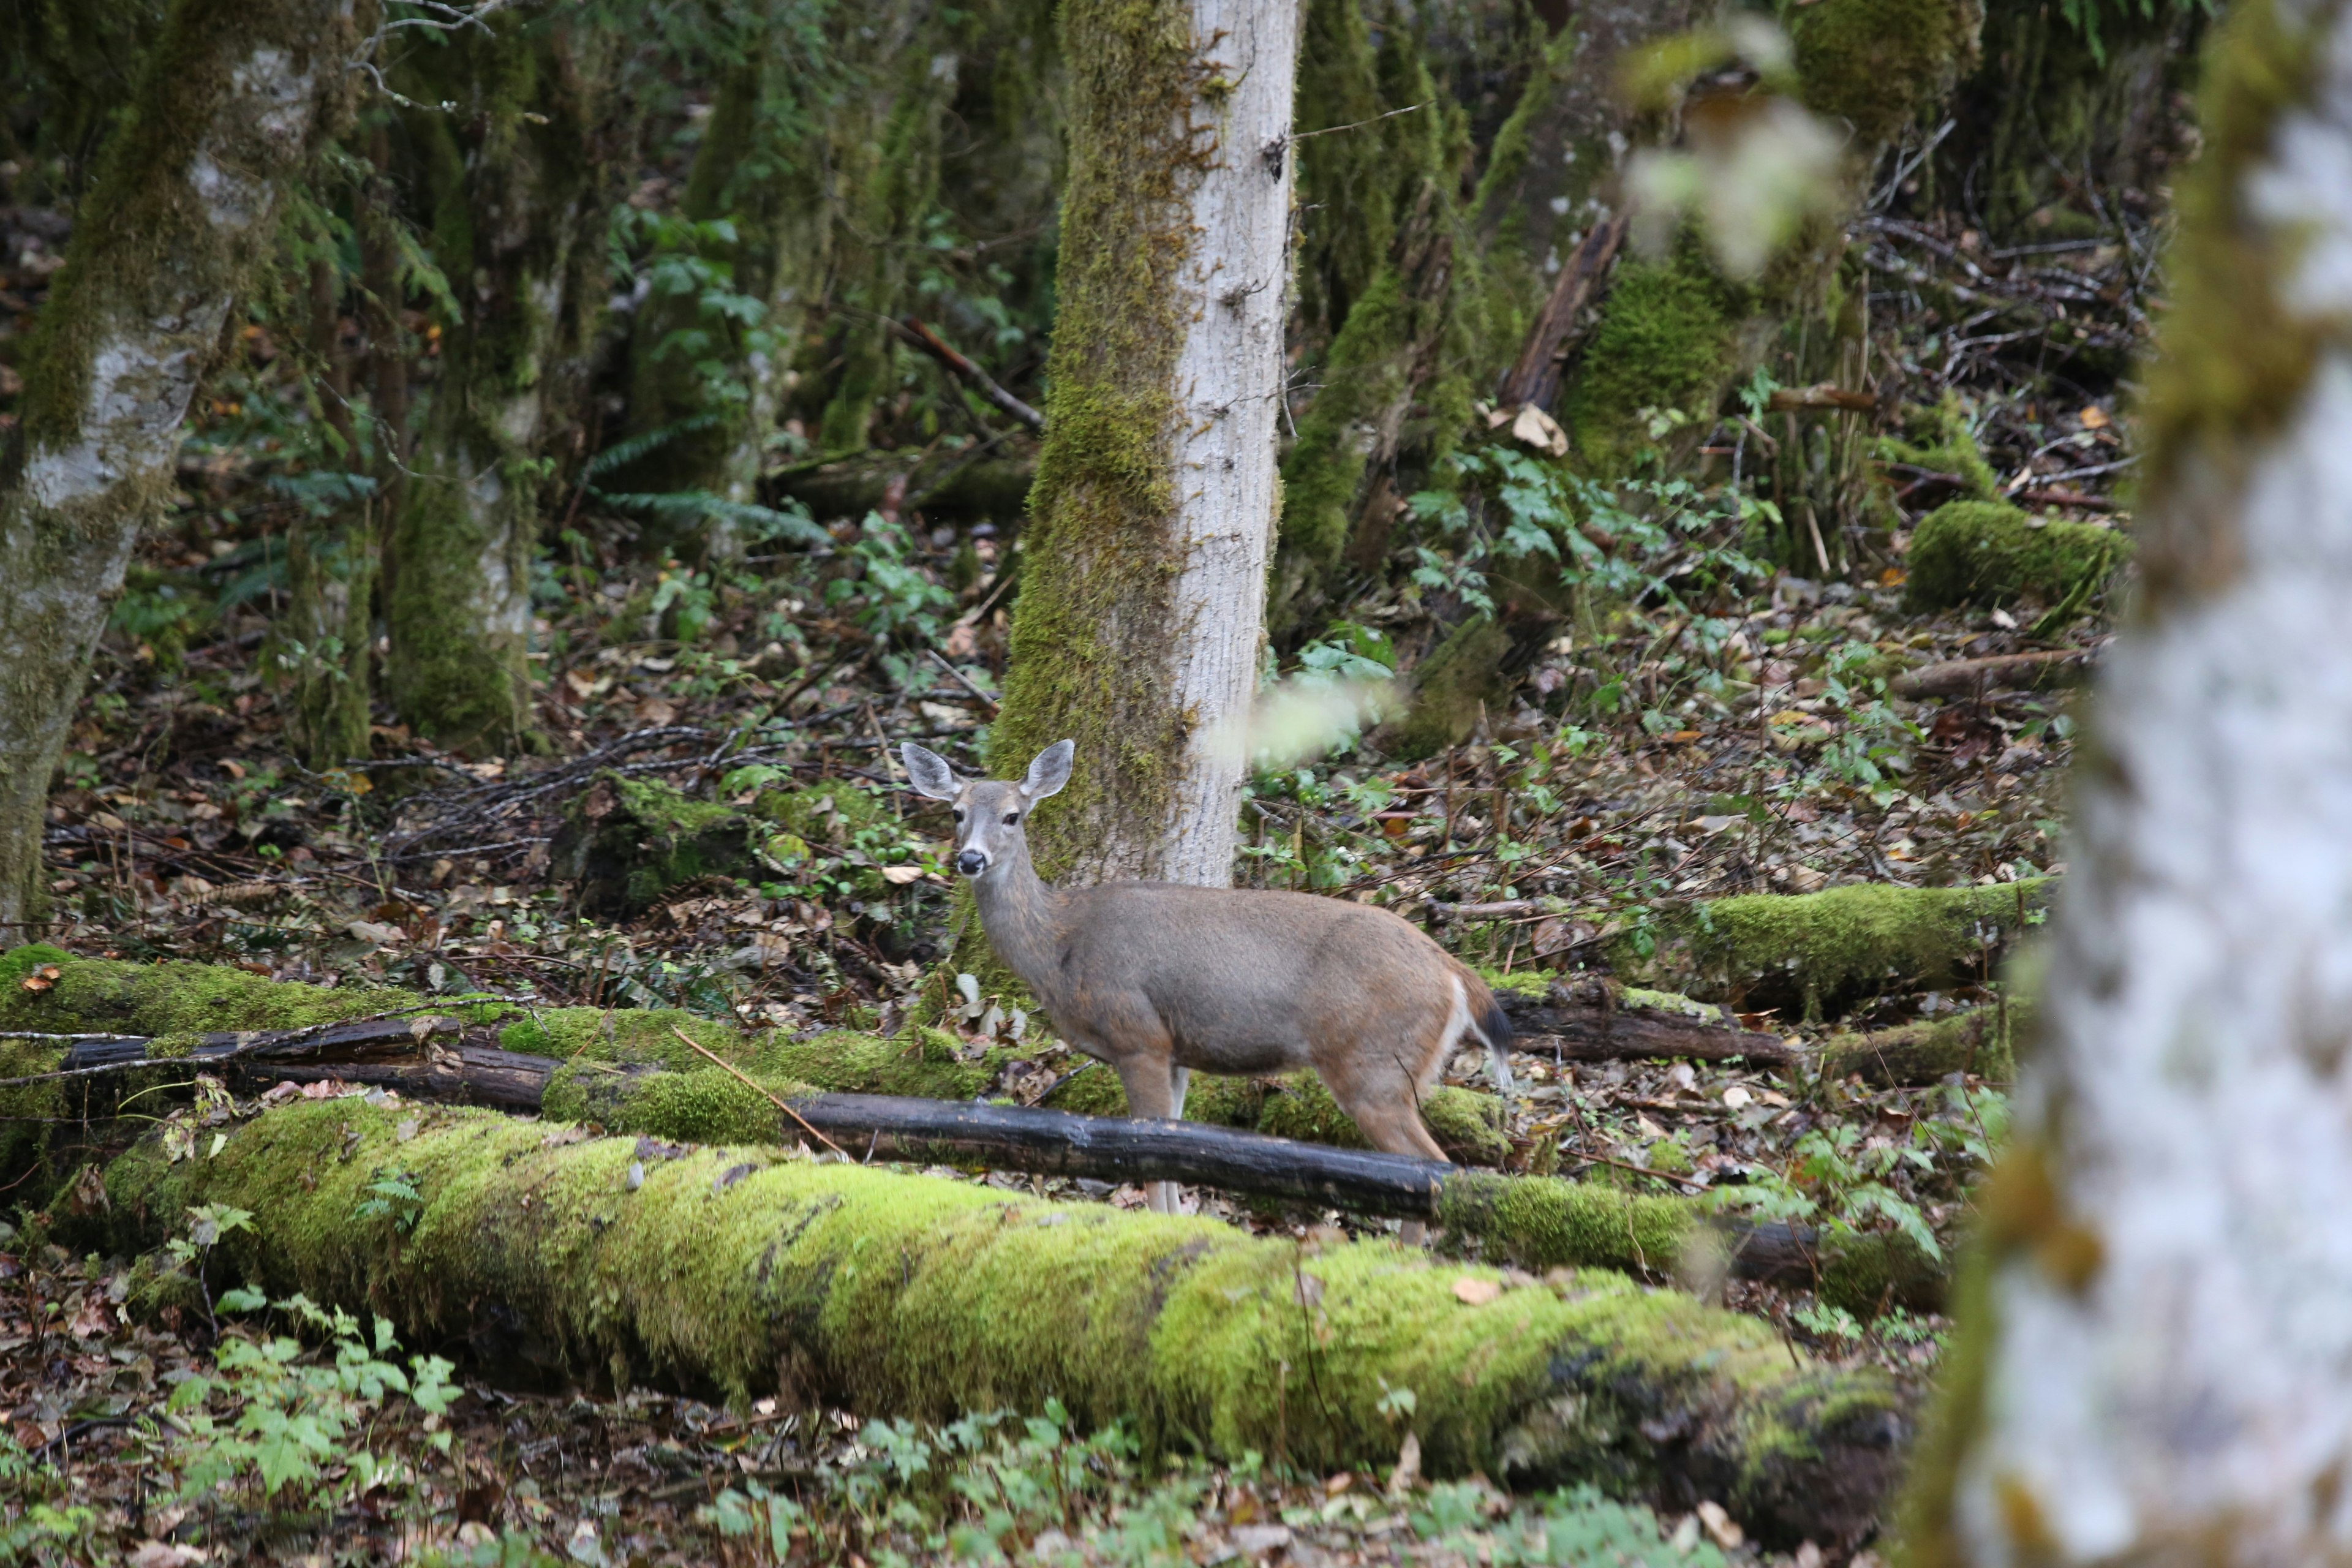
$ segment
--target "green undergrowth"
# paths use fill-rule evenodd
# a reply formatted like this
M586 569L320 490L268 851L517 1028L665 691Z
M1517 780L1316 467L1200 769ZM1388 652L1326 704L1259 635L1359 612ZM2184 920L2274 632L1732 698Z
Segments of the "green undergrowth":
M649 906L669 889L706 877L745 877L758 869L758 849L765 833L759 824L727 805L698 800L659 781L628 778L606 769L570 807L552 850L561 874L580 883L580 908L590 912L635 913Z
M1915 610L1931 611L1966 605L2004 605L2030 599L2055 607L2082 605L2131 554L2128 536L2103 526L2034 516L2003 502L1962 500L1947 503L1921 521L1914 531L1907 559L1906 603Z
M1791 1540L1848 1522L1822 1518L1860 1466L1890 1465L1904 1415L1884 1378L1804 1365L1767 1325L1599 1271L1517 1289L1487 1269L1434 1263L1385 1241L1318 1247L1257 1237L1213 1222L1013 1197L994 1189L748 1149L649 1150L641 1139L591 1139L483 1111L341 1101L286 1105L235 1131L215 1156L170 1162L153 1141L117 1160L107 1173L112 1243L155 1242L191 1204L234 1204L257 1218L216 1250L260 1289L386 1314L415 1343L468 1331L495 1303L541 1354L623 1384L643 1379L929 1419L1058 1401L1086 1427L1130 1418L1149 1447L1231 1456L1281 1451L1313 1468L1391 1462L1405 1432L1393 1390L1414 1390L1410 1423L1433 1475L1481 1471L1527 1487L1589 1479L1618 1496L1715 1496L1762 1534ZM396 1215L369 1207L384 1172L397 1170L413 1199Z
M1637 979L1681 981L1694 996L1726 1001L1744 1010L1775 1008L1812 1019L1836 1016L1854 1003L1888 991L1937 989L1989 978L2011 942L2042 921L2055 879L2038 877L2011 884L1915 889L1865 883L1799 896L1745 895L1706 901L1670 917L1666 938L1643 955L1622 937L1612 951L1619 973Z

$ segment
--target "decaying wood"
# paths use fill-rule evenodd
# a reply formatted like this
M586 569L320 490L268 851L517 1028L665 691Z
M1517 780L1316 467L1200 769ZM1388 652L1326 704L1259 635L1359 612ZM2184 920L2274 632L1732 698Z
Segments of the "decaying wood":
M1568 258L1518 359L1498 391L1497 405L1509 409L1528 403L1549 411L1559 394L1566 358L1580 332L1580 319L1587 307L1596 301L1627 232L1627 217L1617 215L1595 224Z
M1996 689L2037 689L2074 683L2084 678L2095 661L2092 651L2079 648L2024 653L1935 663L1899 675L1890 684L1895 694L1906 698L1979 698Z
M1514 1048L1537 1053L1552 1053L1563 1060L1593 1062L1683 1058L1711 1062L1739 1058L1761 1066L1787 1066L1799 1055L1778 1036L1706 1021L1675 1010L1617 1004L1605 997L1584 1001L1557 988L1540 1004L1511 993L1497 994L1518 1035Z

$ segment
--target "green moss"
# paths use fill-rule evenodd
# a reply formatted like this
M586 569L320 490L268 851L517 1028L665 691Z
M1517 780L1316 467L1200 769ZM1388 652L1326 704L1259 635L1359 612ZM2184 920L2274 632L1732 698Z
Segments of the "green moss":
M776 1143L791 1136L782 1114L761 1089L782 1096L808 1093L808 1087L785 1080L762 1080L756 1088L713 1066L688 1070L632 1070L596 1061L574 1061L559 1068L551 1078L541 1108L548 1120L594 1125L613 1133L641 1133L668 1140L704 1143Z
M143 964L130 962L70 958L61 953L37 962L58 963L61 973L47 992L26 992L21 984L24 948L0 961L0 1030L14 1028L50 1033L106 1032L184 1038L211 1032L294 1028L416 1007L422 999L412 992L360 986L329 988L275 981L230 967L176 962Z
M1696 241L1685 238L1663 260L1622 259L1578 366L1563 395L1559 414L1571 443L1571 459L1583 473L1604 479L1629 473L1655 445L1644 421L1651 413L1675 409L1705 424L1738 371L1741 326L1755 307L1752 290L1727 282L1711 270Z
M707 877L742 878L755 872L763 832L751 819L723 805L694 799L659 781L630 778L607 769L597 773L586 792L572 804L552 849L558 874L578 880L580 908L590 913L633 913L650 906L670 889Z
M1069 74L1069 172L1061 208L1056 317L1047 370L1046 433L1034 482L1002 713L992 730L992 752L1012 770L1059 738L1077 741L1071 784L1029 829L1034 855L1047 879L1097 865L1109 848L1132 843L1130 825L1167 815L1174 762L1183 754L1192 720L1165 702L1167 644L1152 628L1165 627L1182 546L1172 531L1177 499L1171 426L1178 410L1172 378L1185 328L1177 316L1181 268L1193 248L1186 177L1205 154L1192 130L1204 82L1187 8L1174 0L1074 0L1061 8L1061 48Z
M1962 0L1822 0L1791 12L1795 63L1802 100L1817 112L1847 121L1863 145L1874 149L1890 142L1927 107L1941 102L1977 56L1980 7Z
M2004 503L1964 500L1947 503L1920 521L1914 532L1907 560L1906 602L1914 610L1929 611L1967 604L2008 605L2029 599L2053 605L2080 601L2097 589L2130 553L2130 539L2118 531L2092 524L2034 517Z
M1082 1426L1129 1416L1156 1447L1191 1438L1228 1458L1251 1448L1322 1468L1387 1461L1402 1434L1379 1410L1387 1388L1412 1387L1425 1465L1439 1476L1474 1469L1528 1485L1591 1478L1622 1492L1654 1495L1694 1466L1750 1527L1788 1536L1822 1527L1822 1510L1785 1502L1855 1457L1839 1424L1868 1413L1893 1421L1900 1406L1882 1376L1806 1367L1767 1325L1598 1273L1465 1306L1455 1280L1493 1275L1372 1242L1307 1251L1210 1222L1014 1198L996 1189L743 1151L643 1152L633 1139L551 1142L540 1127L466 1110L390 1111L349 1102L286 1106L236 1131L218 1157L173 1165L143 1201L152 1214L203 1201L232 1203L260 1216L256 1233L226 1241L233 1263L276 1290L383 1312L412 1339L465 1331L498 1302L533 1342L573 1367L922 1417L1062 1402ZM393 1163L411 1173L425 1201L412 1231L352 1218L375 1172ZM1643 1437L1645 1421L1685 1434L1674 1446ZM1320 1297L1302 1306L1301 1276L1312 1274Z
M1967 410L1956 392L1948 390L1932 408L1913 411L1905 437L1882 437L1874 444L1874 454L1880 462L1905 465L1935 473L1953 475L1963 480L1965 498L1988 502L2000 499L2000 479L1985 458Z
M884 802L867 791L845 783L760 792L753 800L751 814L784 828L808 841L844 845L856 830L879 825L889 815Z
M2006 1005L1975 1009L1940 1019L1921 1021L1859 1035L1839 1035L1823 1043L1818 1061L1822 1077L1836 1079L1857 1074L1867 1083L1880 1087L1934 1084L1952 1073L1964 1072L1994 1082L2009 1082L2016 1076L2012 1040L2029 1026L2030 1005L2014 999Z
M1452 630L1411 672L1414 692L1406 714L1379 736L1383 751L1406 760L1429 757L1462 742L1474 731L1489 702L1497 700L1501 693L1499 668L1510 647L1510 636L1492 616L1474 616Z
M1644 959L1621 940L1610 955L1622 973L1664 972L1689 975L1693 990L1719 994L1737 1006L1800 1009L1807 1019L1832 1016L1855 1000L1889 991L1942 988L1985 978L2009 942L2040 919L2055 884L2049 878L2010 884L1939 889L1858 885L1802 896L1748 895L1713 900L1672 918L1670 939Z

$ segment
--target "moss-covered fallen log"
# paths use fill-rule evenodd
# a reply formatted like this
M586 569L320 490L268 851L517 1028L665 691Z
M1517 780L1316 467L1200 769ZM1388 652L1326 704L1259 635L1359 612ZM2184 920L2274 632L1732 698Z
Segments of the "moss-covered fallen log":
M2084 605L2130 554L2130 536L2094 524L2035 517L2004 502L1965 500L1947 503L1922 520L1913 532L1907 558L1907 602L1914 610L1930 611L1973 604L1997 605L2032 599L2054 607Z
M1874 995L1948 988L1988 979L2019 935L2042 921L2056 879L2040 877L2009 884L1914 889L1866 883L1798 896L1746 895L1706 901L1668 914L1650 953L1639 953L1622 937L1610 952L1620 975L1662 984L1745 1010L1770 1009L1808 1019L1829 1018Z
M1972 1009L1942 1018L1918 1021L1889 1028L1832 1037L1822 1045L1818 1062L1823 1078L1856 1077L1874 1088L1929 1085L1958 1072L1997 1083L2011 1082L2015 1069L2014 1042L2029 1025L2031 1003L2014 994L2000 1004Z
M412 1342L464 1341L488 1361L535 1353L577 1372L929 1417L1061 1401L1084 1424L1131 1417L1150 1442L1236 1457L1250 1449L1318 1467L1383 1464L1412 1428L1433 1474L1485 1473L1530 1487L1581 1479L1676 1507L1714 1498L1766 1541L1853 1541L1870 1526L1909 1430L1899 1398L1880 1374L1806 1365L1767 1325L1597 1271L1517 1289L1486 1269L1433 1263L1384 1242L1310 1248L1208 1222L1019 1198L996 1190L748 1149L677 1150L627 1137L584 1140L478 1110L379 1108L345 1100L286 1106L233 1131L217 1155L171 1163L153 1141L116 1160L106 1176L116 1246L152 1245L193 1203L228 1203L256 1215L254 1232L226 1237L217 1253L268 1289L383 1312ZM397 1170L418 1197L398 1212L362 1218L375 1183ZM1412 1415L1394 1417L1396 1388L1414 1390Z
M749 1033L678 1010L541 1009L491 1001L447 1008L467 1029L452 1046L555 1058L567 1065L552 1086L549 1114L631 1131L712 1142L768 1136L773 1109L678 1041L677 1030L781 1092L815 1090L963 1100L992 1097L1026 1058L1016 1047L971 1046L939 1030L912 1030L895 1039L842 1031L801 1039L777 1032ZM395 1013L411 1021L425 998L400 990L278 982L227 966L173 962L151 964L78 958L53 947L33 944L0 955L0 1079L57 1069L63 1052L38 1042L8 1041L12 1029L46 1034L101 1033L150 1039L152 1054L179 1056L199 1047L207 1034L301 1029ZM1318 1079L1308 1074L1273 1079L1194 1077L1186 1119L1353 1149L1370 1146ZM1423 1119L1448 1156L1463 1163L1497 1165L1511 1152L1500 1103L1490 1095L1443 1087L1423 1104ZM1092 1115L1126 1115L1126 1100L1115 1074L1097 1066L1066 1077L1042 1104ZM58 1115L58 1090L0 1090L0 1110L25 1115ZM623 1069L651 1065L673 1069L678 1079L647 1079Z

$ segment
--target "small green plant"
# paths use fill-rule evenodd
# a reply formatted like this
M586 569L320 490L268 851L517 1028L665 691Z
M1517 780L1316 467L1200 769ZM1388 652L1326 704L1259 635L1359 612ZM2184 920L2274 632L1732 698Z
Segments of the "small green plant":
M413 1173L394 1169L376 1172L365 1190L371 1194L358 1205L354 1215L362 1220L389 1217L395 1231L404 1235L413 1231L423 1212L424 1201Z

